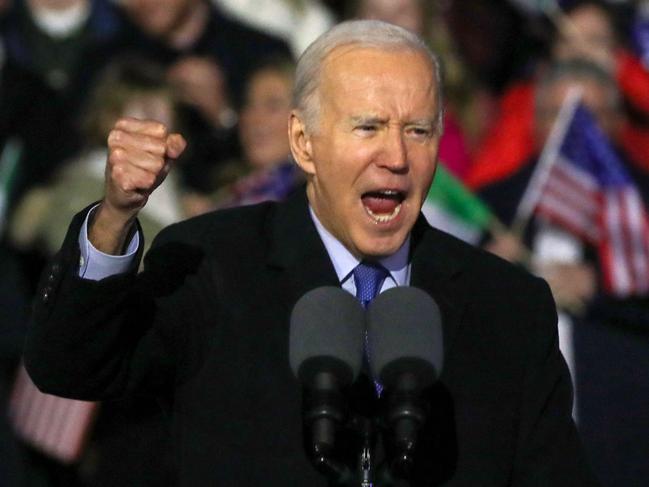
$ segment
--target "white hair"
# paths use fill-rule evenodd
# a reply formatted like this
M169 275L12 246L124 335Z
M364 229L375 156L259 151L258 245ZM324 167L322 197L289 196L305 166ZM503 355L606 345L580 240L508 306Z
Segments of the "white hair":
M443 112L441 70L440 63L437 57L417 35L401 27L386 22L375 20L354 20L340 23L316 39L304 52L300 57L297 64L293 94L293 105L301 114L308 129L314 129L317 124L319 109L318 89L321 79L321 71L323 63L329 54L337 48L343 46L353 46L397 50L403 49L422 53L431 63L434 69L436 84L437 105L438 109L436 129L441 135L443 127Z

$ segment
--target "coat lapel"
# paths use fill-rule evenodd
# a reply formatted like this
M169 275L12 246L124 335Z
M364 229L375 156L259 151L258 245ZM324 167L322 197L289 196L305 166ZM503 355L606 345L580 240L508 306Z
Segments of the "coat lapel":
M445 357L448 357L463 317L467 295L462 286L460 277L465 271L465 263L458 250L458 243L446 234L428 225L421 215L412 231L411 244L411 260L412 264L411 279L411 285L426 290L437 303L442 314Z
M268 261L269 266L283 270L283 279L287 286L288 296L288 303L291 307L304 293L321 286L340 286L334 267L320 238L309 214L307 198L305 192L299 192L284 203L279 205L272 221L271 226L272 238Z

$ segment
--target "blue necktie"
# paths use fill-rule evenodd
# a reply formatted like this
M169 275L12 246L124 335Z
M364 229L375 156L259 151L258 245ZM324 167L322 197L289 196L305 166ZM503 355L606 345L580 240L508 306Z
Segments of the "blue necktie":
M384 267L379 264L374 264L362 262L354 268L353 273L356 290L356 298L360 301L365 309L378 293L383 282L389 273Z
M354 268L353 273L356 289L356 296L365 309L379 292L383 282L389 273L382 265L362 262ZM367 330L365 332L365 357L369 369L369 357L370 353ZM375 388L378 396L380 396L383 388L377 380L374 380Z

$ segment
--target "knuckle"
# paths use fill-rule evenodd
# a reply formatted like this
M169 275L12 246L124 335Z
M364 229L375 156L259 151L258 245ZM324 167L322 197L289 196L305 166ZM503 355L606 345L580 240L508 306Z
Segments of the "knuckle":
M132 120L132 118L128 117L119 117L115 123L114 127L117 129L124 127L129 125L129 124Z
M122 163L126 160L126 152L122 147L112 148L110 155L109 156L109 160L115 165Z
M160 122L152 121L151 124L152 131L158 136L164 138L166 138L168 133L167 126Z
M113 180L118 181L122 181L124 178L125 172L123 167L119 165L113 165L110 169L110 175Z
M165 164L165 162L163 158L159 157L160 158L155 158L153 162L153 169L156 174L161 172L164 168Z
M158 156L163 156L165 153L166 149L166 145L164 141L164 139L155 139L151 145L151 152L154 154Z
M122 130L116 128L112 130L111 130L108 137L108 144L111 145L117 144L123 141L123 138L124 134Z
M148 173L147 175L143 177L143 182L145 186L145 187L150 188L155 184L156 180L156 176L152 174Z

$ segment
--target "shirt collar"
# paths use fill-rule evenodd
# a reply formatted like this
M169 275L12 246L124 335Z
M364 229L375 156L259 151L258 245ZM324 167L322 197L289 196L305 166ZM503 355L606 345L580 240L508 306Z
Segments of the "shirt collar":
M344 245L325 228L319 220L312 208L309 205L309 211L314 224L332 262L338 278L341 283L345 281L354 269L360 262ZM401 246L394 254L384 258L379 259L379 263L385 267L389 272L391 277L395 282L397 286L403 286L407 285L409 251L410 245L410 234Z

